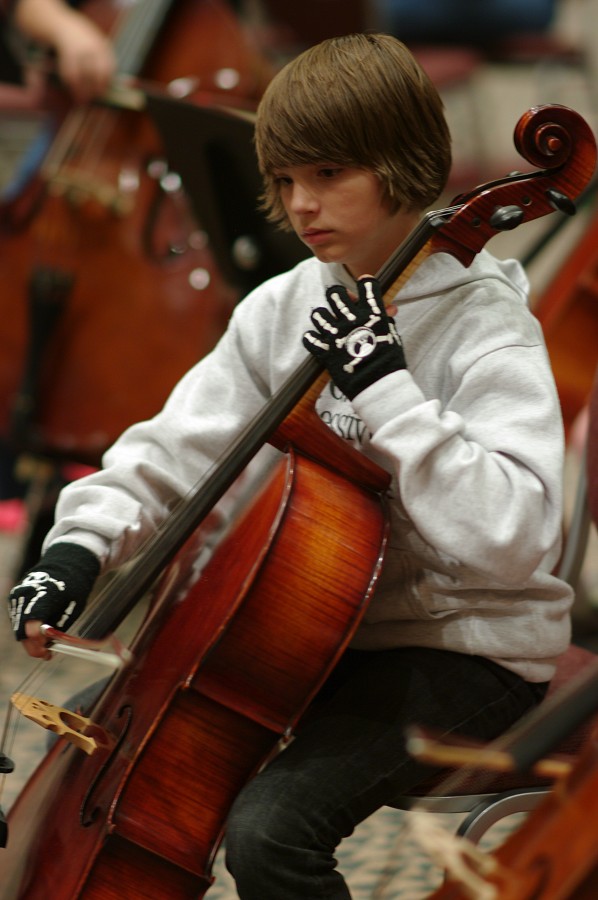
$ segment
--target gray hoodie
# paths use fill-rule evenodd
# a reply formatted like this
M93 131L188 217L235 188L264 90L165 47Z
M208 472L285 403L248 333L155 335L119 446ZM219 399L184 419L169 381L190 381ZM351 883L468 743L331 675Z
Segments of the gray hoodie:
M351 403L330 383L315 405L319 415L335 431L390 472L390 543L379 584L353 642L356 647L372 649L411 645L441 648L489 657L533 682L551 679L555 658L568 645L571 589L551 574L559 558L562 520L563 433L558 399L540 327L527 307L527 280L518 262L500 261L482 250L468 269L443 252L427 258L399 293L396 323L405 347L408 369L390 374L363 391ZM55 524L44 545L72 539L98 554L105 570L125 561L166 517L176 498L183 497L305 358L302 340L313 307L323 304L325 287L340 282L353 289L355 283L341 266L324 264L312 258L261 285L237 306L225 335L214 350L183 377L156 418L130 427L105 455L102 470L69 485L60 496Z

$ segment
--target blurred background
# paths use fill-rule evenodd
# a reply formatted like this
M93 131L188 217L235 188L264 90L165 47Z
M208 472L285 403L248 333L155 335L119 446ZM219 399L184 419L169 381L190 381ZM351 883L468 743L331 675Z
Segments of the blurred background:
M0 57L0 302L6 305L0 320L0 581L3 594L37 556L61 486L98 465L102 453L128 424L155 413L180 375L216 342L235 303L255 284L301 257L303 249L273 233L255 212L257 184L249 118L212 115L213 106L252 112L274 71L304 48L332 35L364 30L392 31L410 47L440 89L453 139L454 166L448 190L439 207L479 184L532 168L514 149L513 132L520 115L539 104L562 104L580 112L595 133L598 116L598 0L486 0L362 0L303 0L295 5L279 0L183 0L166 14L153 0L139 0L136 9L153 13L128 22L110 4L96 0L80 9L112 39L117 63L91 103L80 101L78 84L60 76L60 42L5 25ZM531 282L533 307L545 330L567 428L567 520L572 513L587 423L587 402L598 358L598 227L593 183L572 218L558 213L494 238L489 247L498 257L514 256L525 262ZM443 876L405 828L405 813L386 808L366 822L341 848L339 858L356 900L379 897L413 900L427 896ZM573 639L583 647L598 649L598 559L596 535L593 530L577 586ZM2 807L6 813L46 747L46 732L23 720L9 746L18 769L5 779ZM32 669L6 625L0 631L0 699L4 707ZM68 659L57 666L43 696L60 704L78 687L99 677L90 665ZM213 900L231 900L236 896L218 857ZM500 842L517 823L508 821L490 837L490 845Z

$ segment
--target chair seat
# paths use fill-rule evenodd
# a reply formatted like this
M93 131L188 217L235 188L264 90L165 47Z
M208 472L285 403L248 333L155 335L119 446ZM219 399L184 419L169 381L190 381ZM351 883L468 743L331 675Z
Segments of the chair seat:
M472 813L459 828L459 833L477 842L492 824L507 815L519 812L530 812L552 787L553 779L530 772L497 772L486 769L473 769L446 767L427 778L408 794L398 797L388 805L394 808L407 810L415 806L431 811L446 813ZM589 666L596 664L597 655L583 648L572 644L558 660L555 674L543 703L556 694ZM598 724L598 714L587 720L563 740L550 757L572 764Z

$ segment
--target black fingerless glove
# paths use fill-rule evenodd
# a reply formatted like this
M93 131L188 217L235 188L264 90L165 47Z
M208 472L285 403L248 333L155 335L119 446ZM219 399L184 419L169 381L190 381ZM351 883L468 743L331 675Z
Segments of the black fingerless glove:
M26 637L25 627L26 621L37 620L66 632L83 610L100 570L100 562L94 554L78 544L67 542L59 542L49 548L39 561L10 592L8 600L9 613L16 639L21 641Z
M358 281L358 299L352 302L344 286L336 285L327 290L326 295L330 308L320 307L313 311L311 317L315 330L306 332L303 339L304 346L324 363L337 387L351 400L367 387L391 372L407 368L402 342L392 319L385 311L378 280L367 277Z

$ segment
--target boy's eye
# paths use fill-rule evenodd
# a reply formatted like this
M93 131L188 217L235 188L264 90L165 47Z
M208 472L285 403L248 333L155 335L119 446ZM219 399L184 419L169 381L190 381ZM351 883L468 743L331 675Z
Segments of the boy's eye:
M329 179L333 178L343 170L339 167L326 167L319 170L320 176L325 179Z
M275 175L273 179L275 184L279 186L286 185L290 185L292 182L291 176L283 175Z

